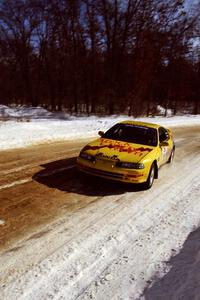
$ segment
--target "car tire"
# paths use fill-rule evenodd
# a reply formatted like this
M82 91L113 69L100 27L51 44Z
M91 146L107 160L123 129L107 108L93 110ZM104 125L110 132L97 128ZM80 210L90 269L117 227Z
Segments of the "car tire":
M172 163L174 159L175 151L175 147L173 147L172 151L168 160L167 163Z
M146 189L150 189L152 187L155 177L155 170L156 172L155 164L153 163L150 169L147 181L145 182L144 187Z

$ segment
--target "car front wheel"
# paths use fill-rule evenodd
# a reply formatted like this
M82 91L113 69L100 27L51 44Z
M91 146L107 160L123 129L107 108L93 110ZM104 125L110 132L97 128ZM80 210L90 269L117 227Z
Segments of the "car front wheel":
M155 177L155 164L153 163L150 169L149 173L148 178L144 185L145 189L147 189L151 188L151 187L153 184Z

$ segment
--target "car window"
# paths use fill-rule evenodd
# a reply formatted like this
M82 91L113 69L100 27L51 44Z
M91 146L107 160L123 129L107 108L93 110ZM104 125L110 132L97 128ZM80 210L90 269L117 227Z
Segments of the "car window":
M162 142L168 140L169 135L166 129L162 127L160 127L159 130L159 141Z
M116 124L116 125L109 129L102 137L104 138L133 143L152 146L157 146L157 131L156 129L143 126L139 126L128 124Z

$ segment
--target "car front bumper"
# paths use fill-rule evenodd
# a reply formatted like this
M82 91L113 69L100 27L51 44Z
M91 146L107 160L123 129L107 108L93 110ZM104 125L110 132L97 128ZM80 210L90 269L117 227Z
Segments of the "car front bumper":
M137 183L143 183L147 181L148 175L145 171L144 169L140 170L132 169L127 169L114 167L107 163L100 162L100 163L93 164L93 162L88 161L78 157L77 160L77 166L80 171L88 174L108 179L110 179L122 182Z

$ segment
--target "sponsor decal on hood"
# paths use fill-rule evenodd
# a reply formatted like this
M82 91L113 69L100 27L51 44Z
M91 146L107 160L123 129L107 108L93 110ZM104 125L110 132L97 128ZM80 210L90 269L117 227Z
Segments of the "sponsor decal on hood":
M91 150L96 151L106 148L120 152L132 153L137 155L141 153L142 156L143 154L143 152L148 152L152 151L152 148L143 146L139 146L139 147L132 145L129 143L117 141L113 141L102 139L100 139L99 143L92 145L90 144L84 147L83 151Z

